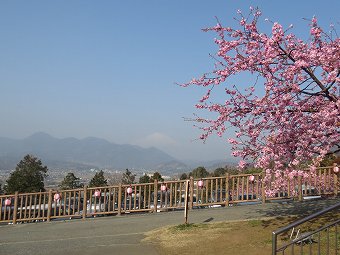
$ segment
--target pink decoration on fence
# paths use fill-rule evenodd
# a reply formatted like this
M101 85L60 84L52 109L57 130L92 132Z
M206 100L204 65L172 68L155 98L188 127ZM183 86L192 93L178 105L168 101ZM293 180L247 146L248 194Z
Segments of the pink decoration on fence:
M198 187L201 188L205 185L204 184L203 180L199 180L197 183Z
M132 194L132 187L131 186L127 188L127 194L130 195Z
M100 190L95 190L94 195L96 197L100 197L101 195L101 194Z
M250 177L249 175L249 180L250 182L254 182L255 178L254 174L253 176L252 174Z
M167 186L164 184L162 184L161 187L161 191L165 192L166 190L167 192Z
M5 206L10 206L11 204L11 200L9 199L5 199Z
M54 196L54 201L59 201L61 197L59 193L56 193Z
M333 171L334 173L338 173L339 171L339 167L338 166L334 166Z

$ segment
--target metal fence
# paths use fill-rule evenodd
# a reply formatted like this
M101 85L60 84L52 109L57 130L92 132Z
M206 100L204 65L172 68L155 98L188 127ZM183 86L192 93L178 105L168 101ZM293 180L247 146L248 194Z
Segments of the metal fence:
M272 233L272 255L281 254L323 254L339 254L340 239L339 238L338 226L340 222L339 216L340 202L328 208L320 211L286 226ZM334 214L338 216L336 218Z
M10 223L40 221L48 221L59 218L83 218L101 215L117 215L142 212L156 212L172 210L183 210L185 206L185 199L186 189L188 184L188 209L217 206L226 206L239 203L264 203L268 200L279 199L302 199L306 196L317 195L337 195L338 185L337 174L333 173L332 167L318 168L315 175L287 176L286 184L279 188L276 193L269 195L268 191L275 182L275 174L268 180L263 173L232 175L227 174L223 177L211 177L199 179L181 180L141 184L123 185L90 188L86 187L72 190L50 190L46 192L30 193L18 193L0 196L1 211L0 216L0 222L6 222Z

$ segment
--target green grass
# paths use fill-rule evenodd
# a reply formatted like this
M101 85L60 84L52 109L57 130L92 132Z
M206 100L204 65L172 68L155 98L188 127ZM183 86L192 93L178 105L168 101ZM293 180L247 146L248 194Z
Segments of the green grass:
M192 229L201 227L200 225L191 223L192 224L183 224L177 225L173 227L169 228L175 231L181 231L192 230Z
M249 221L248 222L249 226L252 227L257 227L261 225L262 223L262 221L258 220L251 220Z

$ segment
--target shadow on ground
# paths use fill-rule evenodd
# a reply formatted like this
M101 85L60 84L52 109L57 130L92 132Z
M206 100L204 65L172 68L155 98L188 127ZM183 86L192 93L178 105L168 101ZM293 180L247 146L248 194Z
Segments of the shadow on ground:
M327 208L340 202L339 198L335 199L331 199L327 199L311 200L300 201L282 202L276 202L269 206L265 206L262 208L257 208L256 212L267 217L275 217L269 220L263 221L263 226L266 227L272 225L276 225L275 223L279 220L286 218L286 224L288 224L303 218L321 210ZM340 208L322 216L322 218L311 221L318 224L316 225L322 226L328 223L334 221L335 217L340 214ZM278 228L283 225L277 224Z

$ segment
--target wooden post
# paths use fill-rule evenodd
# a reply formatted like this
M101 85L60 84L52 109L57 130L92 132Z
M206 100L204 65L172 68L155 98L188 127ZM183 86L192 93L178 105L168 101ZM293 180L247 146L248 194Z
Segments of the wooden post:
M84 185L84 191L83 189L84 194L83 201L83 209L82 220L85 220L87 215L87 187L88 186Z
M16 224L17 219L18 199L18 191L15 192L14 203L13 218L13 224Z
M334 171L334 170L337 166L336 162L335 164L334 162L333 166L334 182L334 196L337 197L338 193L338 173Z
M154 204L154 211L152 212L156 213L157 212L158 196L158 181L156 180L154 180L154 198L153 196Z
M265 172L262 173L261 186L262 200L262 204L265 204L266 200L265 187L265 180L264 182L265 178Z
M298 200L301 201L302 201L303 194L302 187L302 177L300 176L298 176Z
M190 190L190 196L189 200L190 198L189 202L190 200L189 208L190 210L193 209L193 203L194 187L194 181L192 175L190 178L190 182L189 186Z
M52 205L52 191L50 188L48 195L48 201L47 216L47 222L50 222L51 217Z
M121 216L122 198L122 185L123 184L119 183L118 194L118 209L117 207L118 211L118 216ZM126 205L125 206L126 208Z
M226 192L226 197L225 206L229 206L229 198L230 200L229 193L229 173L227 173L226 178L226 186L225 190Z
M338 176L335 172L334 174L334 196L337 197L338 195Z
M189 180L186 180L185 195L185 203L184 212L185 224L188 224L188 206L189 198L188 200L189 192Z

